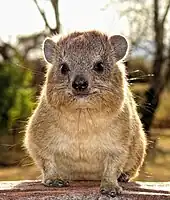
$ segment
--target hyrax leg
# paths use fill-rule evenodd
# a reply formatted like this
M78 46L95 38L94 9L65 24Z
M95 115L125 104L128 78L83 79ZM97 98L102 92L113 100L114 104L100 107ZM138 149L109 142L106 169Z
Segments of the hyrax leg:
M138 140L140 141L136 141L133 146L137 146L132 150L131 148L127 161L123 170L123 173L119 176L118 181L123 182L127 182L131 179L136 178L134 177L138 176L139 170L141 167L143 163L145 155L146 143L146 141L144 140Z
M69 185L69 182L66 180L62 179L62 177L58 174L57 169L57 167L56 167L54 162L48 160L44 160L44 162L42 170L43 179L42 182L45 186L58 187L65 187Z
M140 164L139 166L135 165L130 169L127 169L123 172L122 172L118 178L118 182L127 182L132 179L136 177L137 175L138 177L139 168L140 170Z
M119 185L117 180L120 175L122 170L124 166L124 164L123 160L125 160L125 157L120 155L121 156L112 157L114 156L108 156L105 161L104 171L103 176L101 181L100 192L103 194L108 195L113 197L118 194L121 194L122 190L122 189Z
M45 158L41 156L36 154L36 156L32 156L35 162L40 169L42 174L42 182L45 186L54 187L64 187L69 185L67 184L69 184L67 180L62 179L61 175L60 175L58 170L54 159L49 159L50 157L52 158L52 156L48 156L47 151L46 154L46 158ZM42 154L43 156L43 153Z

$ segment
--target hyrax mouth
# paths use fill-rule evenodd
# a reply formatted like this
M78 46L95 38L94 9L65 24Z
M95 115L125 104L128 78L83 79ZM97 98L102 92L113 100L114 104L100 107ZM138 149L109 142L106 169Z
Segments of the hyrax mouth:
M95 91L93 92L88 92L84 93L80 92L82 93L77 93L73 92L73 95L78 98L86 98L92 95L98 93Z
M90 94L88 93L77 93L75 94L73 93L75 97L82 98L88 97Z

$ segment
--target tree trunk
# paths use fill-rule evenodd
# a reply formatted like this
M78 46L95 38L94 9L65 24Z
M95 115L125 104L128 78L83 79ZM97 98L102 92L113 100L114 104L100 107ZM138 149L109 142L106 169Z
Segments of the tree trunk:
M159 104L160 98L160 96L166 84L166 83L161 73L162 71L164 60L164 42L163 44L164 36L164 24L169 8L170 4L170 0L167 5L162 21L159 16L159 0L154 0L154 17L153 21L154 21L155 41L155 47L156 49L155 54L155 58L153 64L153 75L154 75L151 81L150 87L146 93L146 100L141 110L142 116L141 120L143 124L144 128L149 139L150 139L151 135L149 131L153 121L156 110Z

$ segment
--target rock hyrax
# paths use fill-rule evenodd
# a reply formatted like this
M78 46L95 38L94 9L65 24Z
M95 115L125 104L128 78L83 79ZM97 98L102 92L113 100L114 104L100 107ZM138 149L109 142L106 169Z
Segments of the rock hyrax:
M133 97L128 87L125 72L125 67L121 61L125 56L127 52L128 46L127 40L122 36L118 35L114 35L110 37L105 34L95 31L90 31L86 32L75 32L57 39L55 37L45 39L43 46L44 59L48 64L45 84L44 84L38 105L28 122L25 139L25 145L29 153L42 172L42 180L44 185L60 187L68 185L68 180L101 180L100 190L102 194L107 194L113 196L122 192L122 190L118 183L120 181L127 181L132 178L136 177L144 159L146 146L146 138L138 115Z

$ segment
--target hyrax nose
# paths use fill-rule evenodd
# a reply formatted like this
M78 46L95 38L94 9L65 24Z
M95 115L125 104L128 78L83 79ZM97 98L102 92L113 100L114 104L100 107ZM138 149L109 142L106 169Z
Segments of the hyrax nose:
M74 80L72 84L72 86L76 91L80 92L86 90L88 86L88 81L81 75L77 75Z

